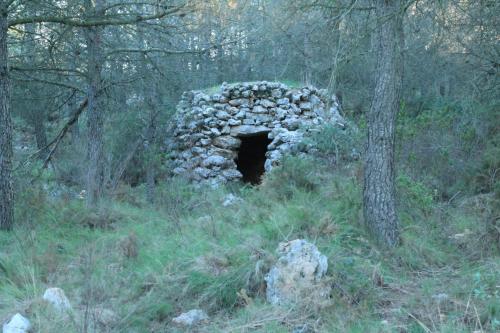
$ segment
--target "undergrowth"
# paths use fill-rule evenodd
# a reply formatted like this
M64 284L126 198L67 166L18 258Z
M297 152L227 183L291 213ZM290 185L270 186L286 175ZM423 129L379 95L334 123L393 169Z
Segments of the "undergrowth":
M500 329L500 264L497 247L484 244L488 234L488 207L493 204L487 196L474 201L440 202L431 189L403 174L397 180L403 245L390 254L374 246L362 223L361 188L357 176L359 167L355 162L333 170L318 160L289 158L265 178L259 187L237 186L215 189L196 187L180 179L173 179L159 186L155 206L145 202L143 188L123 188L118 197L102 204L100 209L90 213L80 199L53 198L42 189L31 188L20 195L30 204L17 207L18 224L14 233L0 233L0 320L4 320L16 312L27 314L38 332L179 332L171 323L173 317L192 308L202 308L211 316L210 323L196 329L200 332L289 332L301 328L316 332L492 332ZM333 287L331 305L324 307L279 308L266 304L264 276L276 259L275 250L279 242L303 238L315 243L329 259L328 275ZM54 286L64 289L73 306L73 314L68 320L55 317L40 300L44 290ZM85 312L103 308L111 310L120 318L111 326L103 327ZM221 204L229 192L243 199L226 208Z

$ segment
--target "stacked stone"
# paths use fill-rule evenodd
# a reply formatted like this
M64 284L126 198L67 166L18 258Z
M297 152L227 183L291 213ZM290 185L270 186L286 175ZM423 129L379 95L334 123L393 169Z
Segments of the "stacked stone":
M306 153L315 148L303 143L304 137L316 128L328 122L343 125L343 120L339 113L339 103L336 97L328 98L325 90L319 90L313 87L293 89L282 83L262 81L258 82L231 84L224 83L218 93L210 94L203 91L190 91L183 94L172 123L171 133L168 133L167 147L174 162L173 174L186 175L197 182L208 182L215 185L239 179L243 176L238 170L235 162L242 137L263 134L267 134L272 141L268 148L265 166L266 171L271 170L286 153Z

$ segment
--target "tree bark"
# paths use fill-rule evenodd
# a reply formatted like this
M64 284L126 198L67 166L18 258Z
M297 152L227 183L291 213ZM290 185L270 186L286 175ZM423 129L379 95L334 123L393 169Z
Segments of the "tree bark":
M0 230L11 230L14 223L14 198L12 180L12 160L13 156L12 139L12 124L10 110L10 81L8 69L8 57L7 38L8 30L7 11L6 4L0 2Z
M375 0L377 20L377 34L376 39L377 54L376 85L373 100L367 117L368 123L368 136L366 157L365 161L363 198L365 223L378 241L391 247L397 246L400 240L399 223L395 206L395 170L394 163L395 141L395 120L399 107L402 82L402 5L400 0Z
M102 27L97 26L86 28L86 35L88 58L88 86L87 127L88 134L87 155L87 167L86 188L87 194L86 203L88 208L95 208L99 202L103 192L104 174L104 156L103 131L104 119L102 98L100 92L102 88L102 66L104 59L102 49ZM95 17L103 16L103 7L102 0L96 0L95 7L91 9Z

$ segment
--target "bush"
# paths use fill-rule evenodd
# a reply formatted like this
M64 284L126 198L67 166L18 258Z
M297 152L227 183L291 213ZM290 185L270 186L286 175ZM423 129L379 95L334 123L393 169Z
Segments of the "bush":
M312 159L308 157L288 156L283 158L280 165L274 168L271 172L266 174L261 187L264 192L273 197L283 199L289 199L298 191L304 191L308 192L315 191L320 183L318 171L318 164Z
M319 132L314 132L309 140L312 145L319 150L320 156L325 157L329 160L335 163L342 161L347 161L360 158L361 133L353 123L347 123L344 129L336 125L324 125Z

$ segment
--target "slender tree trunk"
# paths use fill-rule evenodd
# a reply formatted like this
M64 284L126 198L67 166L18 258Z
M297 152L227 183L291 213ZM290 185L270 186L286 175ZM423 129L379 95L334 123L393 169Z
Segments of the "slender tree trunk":
M29 122L33 128L35 136L36 145L40 152L38 156L41 160L45 160L49 152L47 148L47 139L45 123L46 119L46 113L43 107L38 107L32 110L31 110L28 116ZM34 66L37 61L36 56L37 46L35 41L36 27L36 23L26 24L26 31L27 33L25 37L23 49L26 63ZM33 83L27 93L31 95L34 99L39 99L40 95L39 85ZM37 15L36 11L32 12L28 10L28 14Z
M147 143L146 141L145 151L146 157L148 161L148 165L146 169L146 196L149 203L155 203L155 178L156 174L155 169L155 150L154 148L155 142L154 134L155 130L155 126L156 125L152 124L148 127L146 137Z
M144 147L144 151L146 162L146 196L149 203L154 203L155 199L155 194L156 160L155 162L156 149L155 134L156 130L155 117L156 111L154 97L157 97L158 89L156 82L156 78L151 73L147 66L148 59L145 54L142 53L140 69L142 78L144 105L147 110L146 129ZM143 48L146 48L145 41L146 39L143 25L139 24L137 37L139 38L138 44ZM152 79L149 81L146 79L148 78Z
M38 156L40 159L45 160L49 152L49 150L47 147L48 140L47 139L45 124L43 115L38 114L36 115L33 124L34 127L36 144L38 149L41 150ZM33 111L36 112L38 111Z
M97 206L103 190L104 176L103 127L104 122L103 107L102 99L100 91L102 88L102 65L104 60L102 50L102 27L92 27L86 28L86 33L88 56L88 95L87 118L88 143L87 150L87 177L86 181L87 199L86 203L89 208L93 208ZM94 16L97 17L102 14L102 0L95 0Z
M70 139L72 144L78 143L80 140L80 127L79 122L77 119L70 129L71 137ZM67 106L67 117L72 117L74 112L77 107L77 96L76 91L68 101ZM78 55L76 51L73 50L71 59L69 61L69 65L71 70L77 70L77 59Z
M392 247L399 244L399 223L395 207L395 173L394 162L395 140L395 120L399 107L402 82L402 3L398 0L375 0L376 11L378 20L377 25L377 64L376 75L377 79L374 96L368 115L368 137L364 176L364 186L363 197L365 222L378 241Z
M12 142L12 124L10 110L10 81L8 69L8 59L7 36L8 27L7 14L7 9L3 3L0 3L0 230L11 230L14 222L14 206L12 179L12 159L13 155Z

